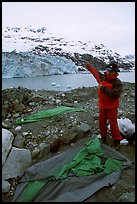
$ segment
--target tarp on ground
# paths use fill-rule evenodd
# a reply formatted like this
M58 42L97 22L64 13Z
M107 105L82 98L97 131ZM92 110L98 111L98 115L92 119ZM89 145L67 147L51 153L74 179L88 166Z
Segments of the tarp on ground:
M96 136L96 138L88 140L83 144L79 146L74 147L64 152L54 156L44 161L38 163L30 167L26 170L17 187L13 198L11 202L82 202L104 186L110 186L114 184L119 178L123 170L128 167L132 165L132 162L119 152L106 145L100 143L99 139Z
M61 106L51 109L39 111L38 113L35 113L31 115L24 118L17 118L16 120L16 124L28 123L33 122L34 122L50 118L56 116L60 115L64 113L75 112L81 112L86 111L86 110L80 107L72 107L64 106Z

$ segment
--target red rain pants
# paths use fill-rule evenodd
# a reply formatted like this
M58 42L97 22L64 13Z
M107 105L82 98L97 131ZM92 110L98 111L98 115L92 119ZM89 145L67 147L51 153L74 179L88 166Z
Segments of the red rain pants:
M109 109L104 109L100 108L99 117L99 124L101 136L103 138L107 137L107 118L109 121L111 134L113 138L117 140L121 140L123 139L121 135L118 127L117 116L118 112L117 108Z

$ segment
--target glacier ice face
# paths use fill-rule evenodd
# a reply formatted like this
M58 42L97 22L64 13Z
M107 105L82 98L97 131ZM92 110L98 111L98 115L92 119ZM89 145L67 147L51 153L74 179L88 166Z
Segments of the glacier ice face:
M38 76L49 75L62 74L77 73L77 67L73 61L64 57L60 56L54 56L47 54L42 54L38 55L31 52L23 52L17 53L14 51L10 52L3 52L2 55L2 78L10 78L21 77Z

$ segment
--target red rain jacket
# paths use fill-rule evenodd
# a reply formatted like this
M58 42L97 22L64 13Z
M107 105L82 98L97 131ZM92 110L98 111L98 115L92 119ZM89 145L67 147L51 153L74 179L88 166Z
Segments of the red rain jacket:
M92 74L94 76L98 83L102 85L103 86L99 89L98 90L98 97L99 97L98 101L98 105L100 108L109 109L118 108L120 100L120 96L123 90L123 87L121 81L117 78L118 74L117 72L115 75L116 76L108 76L105 74L103 74L101 73L89 64L86 64L86 65L88 69Z

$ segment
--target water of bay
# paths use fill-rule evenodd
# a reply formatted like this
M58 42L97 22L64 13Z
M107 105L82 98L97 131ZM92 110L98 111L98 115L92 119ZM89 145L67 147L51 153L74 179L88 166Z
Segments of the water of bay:
M30 88L28 89L42 90L42 89L46 90L63 91L67 91L81 87L93 87L98 85L96 81L92 75L90 74L66 74L62 75L58 75L42 76L31 77L23 78L18 78L2 79L2 89L4 89L14 87L16 88L20 86L21 87ZM136 83L135 82L135 73L134 71L132 72L120 72L119 75L119 79L124 82Z

